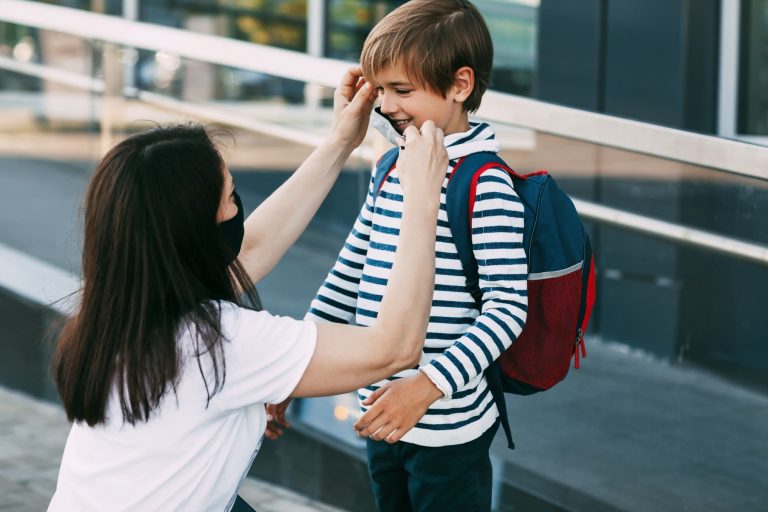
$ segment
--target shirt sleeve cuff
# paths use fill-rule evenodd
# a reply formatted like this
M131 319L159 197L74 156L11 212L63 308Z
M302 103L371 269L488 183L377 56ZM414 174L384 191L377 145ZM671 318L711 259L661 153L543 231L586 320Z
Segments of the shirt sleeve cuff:
M445 401L450 400L453 393L451 386L441 373L433 366L428 364L418 369L425 374L436 387L441 391L443 396L439 399Z

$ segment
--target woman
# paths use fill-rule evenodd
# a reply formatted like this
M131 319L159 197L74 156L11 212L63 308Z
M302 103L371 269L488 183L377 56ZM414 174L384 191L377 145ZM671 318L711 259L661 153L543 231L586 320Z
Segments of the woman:
M57 488L48 510L230 510L238 487L254 458L266 427L265 403L279 403L289 396L331 395L353 390L418 363L427 323L434 277L435 222L446 159L441 132L432 126L409 130L399 165L406 201L400 244L378 321L370 328L292 320L260 311L252 283L268 273L309 222L349 154L363 138L375 93L362 80L359 68L345 74L335 96L335 121L328 142L318 148L289 180L243 222L243 212L229 172L204 128L193 126L158 128L129 138L112 149L98 165L86 195L81 305L62 330L53 359L54 376L69 419L74 422L63 456Z

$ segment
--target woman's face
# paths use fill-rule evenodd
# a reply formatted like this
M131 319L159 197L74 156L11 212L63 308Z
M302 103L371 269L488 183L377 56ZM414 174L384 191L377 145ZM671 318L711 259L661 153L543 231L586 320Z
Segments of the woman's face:
M217 223L221 223L234 217L238 212L238 208L235 202L234 195L234 182L231 173L225 165L223 169L224 179L224 186L223 186L221 199L217 216Z

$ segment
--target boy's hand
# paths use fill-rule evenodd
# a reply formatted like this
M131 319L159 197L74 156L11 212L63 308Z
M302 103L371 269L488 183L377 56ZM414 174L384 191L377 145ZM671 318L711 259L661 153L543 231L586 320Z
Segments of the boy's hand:
M285 416L286 410L291 401L290 397L279 404L266 404L267 422L267 426L264 436L272 440L277 440L283 433L281 426L285 428L290 428L290 423L287 421Z
M425 414L429 406L442 396L442 392L433 384L425 374L418 372L416 376L402 378L385 384L364 401L363 405L370 406L369 410L353 425L360 437L369 437L375 441L383 440L391 444L400 440Z
M376 91L362 78L362 69L358 66L349 69L344 75L334 93L334 118L332 130L332 136L342 144L353 148L359 146L365 136L367 130L371 112L376 96Z

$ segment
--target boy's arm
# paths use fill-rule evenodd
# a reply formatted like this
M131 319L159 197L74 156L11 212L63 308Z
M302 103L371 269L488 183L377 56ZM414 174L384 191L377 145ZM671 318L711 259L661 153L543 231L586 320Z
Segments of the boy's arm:
M527 317L527 258L523 245L523 206L514 189L510 176L502 170L492 169L483 173L478 181L475 204L472 214L472 242L474 255L478 263L479 285L482 296L482 311L466 333L440 355L425 365L421 369L441 392L443 396L448 397L464 388L481 374L509 347L522 331Z
M523 245L523 208L508 174L501 170L491 169L483 174L478 181L472 224L472 241L474 254L478 262L479 284L483 297L483 309L470 328L454 344L421 368L417 375L389 382L374 392L363 404L371 407L354 426L360 436L385 441L390 433L397 430L399 438L418 422L431 404L441 397L448 397L464 388L486 369L520 335L527 316L527 260Z
M359 284L368 249L372 223L373 209L373 176L370 182L367 196L355 223L345 242L333 267L328 274L313 300L307 313L305 319L322 322L347 323L352 323L355 317Z

